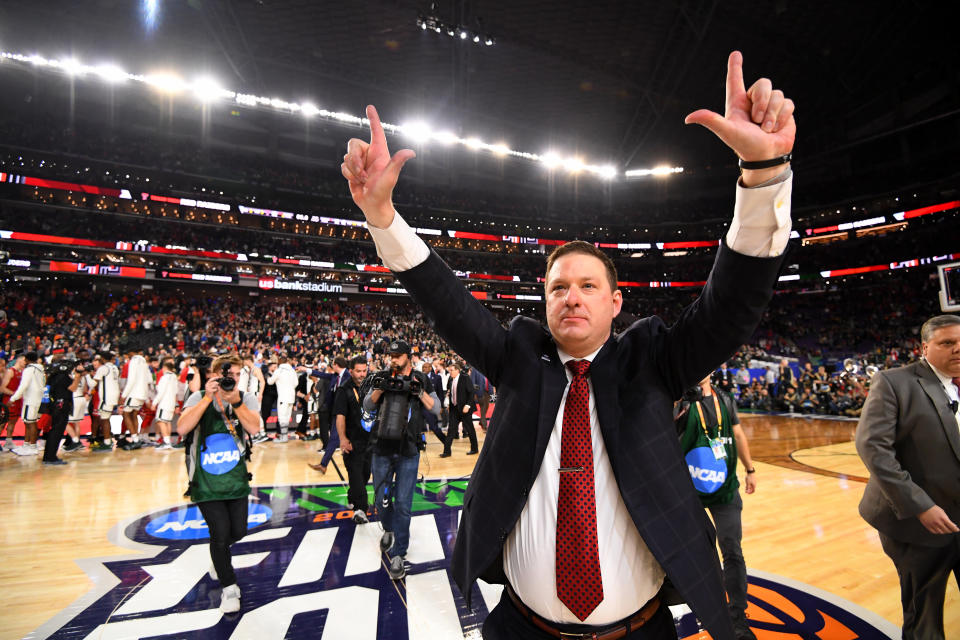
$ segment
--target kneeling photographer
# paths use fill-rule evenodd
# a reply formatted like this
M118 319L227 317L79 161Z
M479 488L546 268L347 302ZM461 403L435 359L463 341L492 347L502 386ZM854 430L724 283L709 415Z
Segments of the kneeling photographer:
M250 477L246 464L250 455L251 441L243 432L252 435L260 431L260 422L255 394L247 393L242 397L236 385L242 369L242 360L234 354L214 359L202 391L195 392L187 399L176 428L181 437L188 436L186 447L190 498L199 508L208 526L210 539L210 550L214 572L222 587L221 610L228 613L239 611L240 592L231 562L230 545L244 537L247 532L249 484Z
M384 532L380 542L381 551L391 553L388 573L393 580L400 580L406 573L404 562L409 543L409 531L414 487L417 479L420 452L424 447L424 421L422 408L439 413L440 402L428 377L420 371L414 371L410 357L411 347L403 340L393 340L387 350L391 360L391 368L374 374L369 393L364 398L364 411L376 414L376 421L371 431L372 467L376 506Z

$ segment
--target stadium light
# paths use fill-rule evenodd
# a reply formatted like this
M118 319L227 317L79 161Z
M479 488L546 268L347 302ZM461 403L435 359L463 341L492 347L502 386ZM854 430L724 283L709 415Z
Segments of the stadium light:
M236 94L224 89L215 81L207 76L194 81L191 88L195 96L202 102L210 102L219 98L225 98L234 99Z
M277 98L234 92L221 86L211 78L201 78L189 83L171 71L159 71L144 75L132 74L113 64L104 64L96 67L85 65L73 58L62 60L45 58L37 54L26 55L21 53L0 51L0 60L8 60L52 69L75 76L94 75L107 82L135 81L169 94L177 94L188 90L198 99L204 102L220 99L229 100L240 106L259 109L268 108L287 113L299 113L308 118L316 116L355 127L367 127L369 120L353 114L322 109L309 102L292 102ZM389 134L399 134L415 139L420 145L435 141L447 146L462 145L474 151L486 151L501 157L509 156L534 162L541 162L550 170L563 166L572 172L586 172L604 179L614 179L618 171L610 165L591 164L580 158L565 158L554 150L542 155L510 148L506 143L488 144L478 137L462 138L448 130L434 131L425 123L414 122L401 126L383 122L383 128ZM647 175L665 175L682 172L682 168L659 167L655 169L630 170L626 175L632 177ZM441 30L442 25L433 18L424 18L417 24L423 28ZM461 27L458 33L470 36L471 32ZM487 35L486 44L493 45L493 39ZM481 37L474 32L473 39L476 43Z
M94 69L95 74L105 81L112 84L122 82L129 79L129 74L122 69L115 65L107 64L103 64Z
M145 82L150 85L163 92L173 94L183 91L186 87L186 83L179 77L170 73L163 72L152 74L145 77Z
M76 76L83 75L85 71L84 65L81 65L79 61L74 58L68 58L60 61L60 66L69 76Z
M634 169L625 171L625 176L629 178L651 176L664 177L673 174L681 173L684 171L683 167L677 167L660 166L650 169Z
M411 139L418 144L426 144L431 138L431 129L427 124L421 121L415 121L400 126L400 130L403 135Z
M541 160L548 169L553 169L558 167L563 164L563 159L559 155L554 152L548 152L542 156Z

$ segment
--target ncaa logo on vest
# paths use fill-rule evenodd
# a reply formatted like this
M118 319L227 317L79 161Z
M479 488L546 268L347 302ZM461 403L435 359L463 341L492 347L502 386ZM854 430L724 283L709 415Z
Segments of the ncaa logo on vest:
M215 475L222 475L233 469L240 461L241 454L232 435L220 433L205 438L205 449L201 448L201 467L208 473Z

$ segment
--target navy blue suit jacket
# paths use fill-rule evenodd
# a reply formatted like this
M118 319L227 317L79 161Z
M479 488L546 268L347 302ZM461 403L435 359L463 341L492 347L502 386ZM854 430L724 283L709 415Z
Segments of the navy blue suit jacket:
M639 532L679 593L716 640L733 639L714 540L714 531L694 490L674 427L671 408L684 389L695 384L749 340L772 294L782 258L754 258L739 254L722 245L703 292L671 328L655 317L639 320L618 336L611 335L592 363L591 374L602 435L623 500ZM489 582L506 582L502 564L503 544L517 521L540 467L568 379L550 333L536 320L517 315L506 328L469 293L436 253L432 252L427 261L395 275L434 322L436 331L458 354L476 366L498 390L498 403L464 499L462 518L452 558L453 577L469 603L474 581L480 576Z

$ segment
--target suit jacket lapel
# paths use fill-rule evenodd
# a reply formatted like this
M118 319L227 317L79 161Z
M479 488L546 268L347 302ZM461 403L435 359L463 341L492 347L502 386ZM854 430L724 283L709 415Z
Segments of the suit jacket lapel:
M611 336L594 359L590 369L590 373L597 410L600 429L603 437L606 450L615 474L618 478L616 464L619 439L620 405L618 401L618 383L616 367L616 347L615 339Z
M943 389L940 380L927 364L919 364L917 370L919 383L932 403L939 417L947 438L956 457L960 460L960 432L955 416L949 410L949 399Z
M546 337L543 342L543 350L540 361L542 374L541 376L537 434L536 438L535 463L531 468L533 476L528 480L532 483L540 469L548 442L554 427L556 417L564 391L568 382L566 374L555 345L551 338Z

